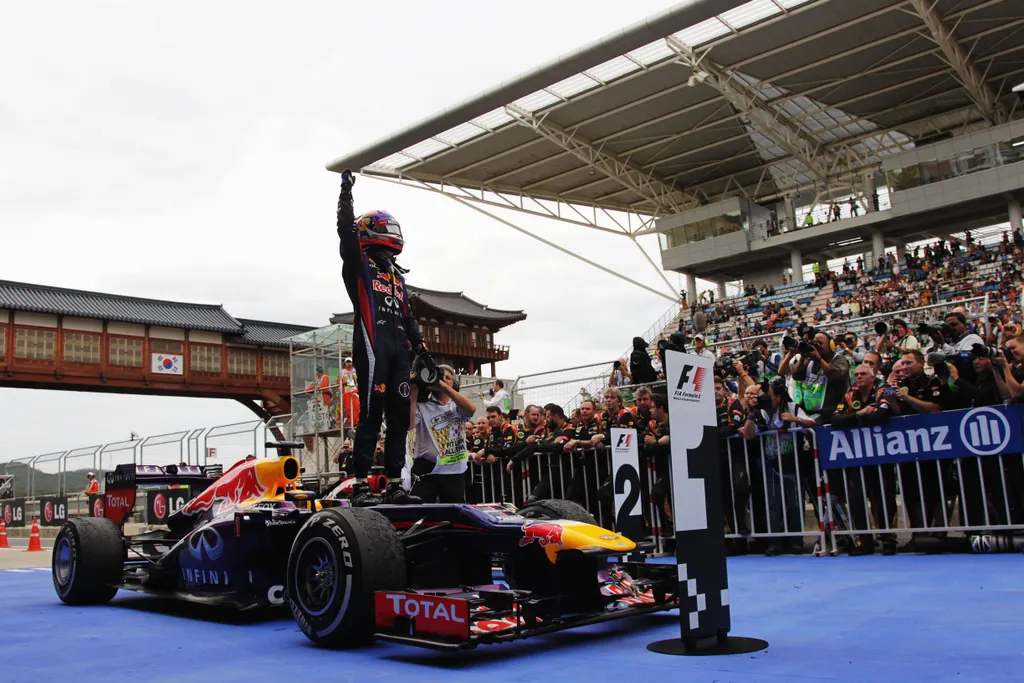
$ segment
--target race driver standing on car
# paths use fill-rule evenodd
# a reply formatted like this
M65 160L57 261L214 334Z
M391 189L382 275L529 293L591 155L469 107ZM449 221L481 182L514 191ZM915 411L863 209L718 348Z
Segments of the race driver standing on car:
M406 439L410 425L410 371L412 354L426 354L418 324L408 304L403 270L394 262L404 245L401 229L394 217L383 211L372 211L354 218L352 190L356 177L347 168L342 174L341 190L337 210L337 229L343 266L343 280L354 309L353 356L360 400L360 415L353 446L353 468L356 479L352 500L353 505L368 505L374 502L366 481L380 429L382 417L386 418L387 426L384 448L384 465L389 484L381 502L393 504L414 504L422 502L401 488L401 477L406 455Z

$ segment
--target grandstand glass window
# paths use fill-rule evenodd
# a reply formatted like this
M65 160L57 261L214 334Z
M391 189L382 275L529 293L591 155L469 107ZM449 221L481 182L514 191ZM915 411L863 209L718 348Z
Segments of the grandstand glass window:
M152 339L150 341L151 352L154 353L168 355L179 355L183 354L184 342Z
M677 227L660 233L660 240L662 250L682 245L701 241L744 230L745 226L745 218L741 213L732 212L727 214Z
M263 354L263 377L270 377L288 378L290 375L289 358L287 354L275 352L269 352L265 351Z
M191 371L196 372L218 374L221 372L221 347L217 345L213 345L193 343L190 348L190 367Z
M979 147L972 150L960 152L936 159L910 165L903 168L887 172L887 184L892 192L902 191L1019 162L1024 160L1024 138L1018 140Z
M143 368L143 350L144 342L143 338L130 337L110 336L108 346L108 361L110 365L125 368Z
M86 364L100 364L101 358L102 336L98 334L82 332L66 332L64 334L63 356L64 362Z
M257 373L257 354L255 350L230 347L228 350L228 374L236 376L249 377L255 377Z
M19 327L16 332L15 341L15 358L20 360L53 361L55 356L55 330L50 329L28 328Z

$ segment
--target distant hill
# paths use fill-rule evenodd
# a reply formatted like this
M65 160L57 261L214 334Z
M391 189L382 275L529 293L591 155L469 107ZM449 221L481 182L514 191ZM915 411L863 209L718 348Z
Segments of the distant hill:
M15 489L17 497L26 497L28 489L30 474L34 480L34 492L36 496L53 495L60 493L60 474L44 472L34 468L28 468L22 463L12 463L4 464L0 463L0 471L15 475ZM87 474L89 469L69 470L64 477L65 481L64 492L72 495L85 492L88 484ZM103 472L94 472L102 483Z

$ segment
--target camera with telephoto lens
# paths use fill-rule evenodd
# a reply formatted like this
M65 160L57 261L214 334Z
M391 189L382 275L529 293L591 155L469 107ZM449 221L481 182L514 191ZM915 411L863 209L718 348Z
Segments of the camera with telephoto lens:
M760 354L756 351L750 351L739 350L735 351L722 353L715 362L714 367L715 374L726 379L736 379L740 375L734 366L734 362L739 361L745 370L751 375L756 376L757 372L757 364L760 359Z
M671 350L686 353L686 346L689 341L685 333L677 331L671 334L668 339L659 340L657 344L657 350L659 358L664 365L664 351Z
M935 338L946 339L951 339L956 336L950 324L944 322L940 323L934 322L923 322L918 325L918 332L925 335Z
M782 340L782 345L784 349L788 351L797 348L800 342L797 338L789 336L785 336Z
M985 358L994 359L998 358L1001 353L1008 358L1009 349L1000 349L981 344L972 344L971 356L979 358Z
M880 335L884 335L888 333L889 329L888 325L883 321L879 321L874 324L874 329L876 334Z

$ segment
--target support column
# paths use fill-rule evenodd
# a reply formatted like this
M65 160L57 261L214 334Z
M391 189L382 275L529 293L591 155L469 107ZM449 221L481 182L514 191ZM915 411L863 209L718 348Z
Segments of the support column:
M871 267L877 266L877 262L880 256L884 255L884 241L882 232L874 229L871 234L872 238L872 260Z
M867 212L871 213L876 211L875 200L876 187L875 180L873 175L869 175L864 177L863 185Z
M688 306L696 302L698 298L696 282L696 277L692 272L684 271Z
M802 255L798 249L792 249L790 252L791 259L792 279L793 283L799 283L804 281L803 274L803 270Z
M726 283L724 280L717 283L717 300L721 301L726 298Z
M785 219L787 222L786 230L793 230L797 228L796 221L796 212L795 205L791 196L786 196L784 200L784 205Z
M1015 199L1011 199L1009 202L1009 215L1011 232L1021 232L1023 228L1022 227L1022 212L1021 203Z

